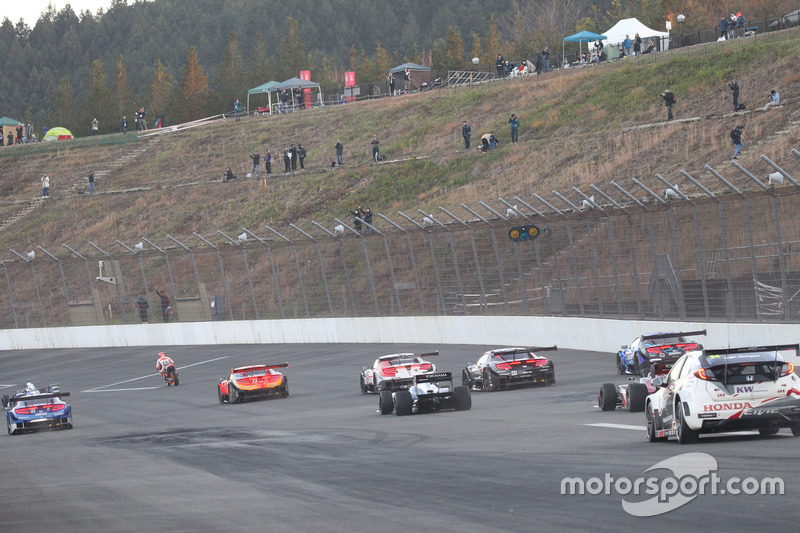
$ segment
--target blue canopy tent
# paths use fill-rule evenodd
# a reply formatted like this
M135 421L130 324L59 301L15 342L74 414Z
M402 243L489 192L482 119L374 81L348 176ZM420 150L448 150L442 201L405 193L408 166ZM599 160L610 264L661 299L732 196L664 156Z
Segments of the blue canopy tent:
M587 31L585 30L567 37L563 39L562 46L562 58L565 57L565 42L579 42L579 53L582 51L580 43L586 42L590 42L599 40L603 41L607 39L606 36Z
M247 114L249 117L249 100L251 94L261 94L266 93L268 94L270 114L272 113L271 92L275 89L279 82L275 81L270 81L257 87L253 88L248 91L247 102Z

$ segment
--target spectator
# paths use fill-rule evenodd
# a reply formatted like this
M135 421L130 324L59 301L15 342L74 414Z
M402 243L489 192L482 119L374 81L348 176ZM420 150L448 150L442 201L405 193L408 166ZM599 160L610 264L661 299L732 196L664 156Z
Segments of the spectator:
M28 123L25 128L25 141L26 143L33 142L33 129L32 124Z
M780 95L774 88L770 93L768 105L779 105L780 103Z
M409 91L413 86L412 78L412 74L410 68L408 67L407 66L404 72L404 81L405 91Z
M240 121L240 115L242 111L243 108L241 103L239 99L237 98L234 104L235 120L236 122Z
M505 62L504 57L499 52L497 55L495 66L496 64L497 77L501 79L504 75L504 66Z
M92 170L90 172L88 176L89 191L90 195L94 193L94 188L95 178Z
M736 32L737 38L741 38L745 36L746 28L746 17L741 13L737 16L736 25Z
M122 133L126 135L127 131L128 124L126 116L123 116L121 121L121 125Z
M134 115L134 120L137 133L141 130L140 120L139 113L137 110Z
M354 216L354 223L353 221L355 231L359 234L361 234L362 230L361 207L353 211L347 211Z
M251 172L255 178L259 177L260 158L260 154L257 152L250 155L252 162L252 167Z
M373 135L372 142L371 140L372 150L372 155L373 161L377 163L378 162L380 158L379 149L379 142L376 135Z
M602 41L598 39L594 44L595 53L599 56L602 51L604 48Z
M535 67L537 74L542 74L544 69L543 57L543 53L540 51L538 49L536 54L535 61Z
M546 46L542 52L542 57L544 65L544 72L548 72L550 69L550 51L549 46Z
M169 320L169 315L171 311L171 305L170 299L166 293L166 291L160 291L157 287L155 293L160 297L161 308L162 310L162 318L164 323L167 323Z
M18 144L22 144L23 140L23 124L19 122L16 128L16 143Z
M667 88L660 96L664 99L666 107L668 111L668 121L674 120L673 119L672 107L676 101L674 94Z
M510 126L511 138L511 143L518 143L518 135L519 119L513 113L508 121Z
M297 149L294 144L290 144L290 153L291 169L292 171L297 170L298 153Z
M287 106L289 99L289 95L286 89L283 89L279 95L280 107L280 112L282 113L286 113L287 111Z
M623 42L623 47L625 56L627 57L631 55L632 46L633 44L628 34L626 37L624 41Z
M365 232L368 235L372 233L372 227L371 227L373 219L373 215L370 207L367 207L366 210L362 210L359 206L359 211L361 214L361 218L366 225Z
M301 171L302 170L304 170L304 160L307 154L307 152L304 146L300 143L298 143L298 145L297 152Z
M727 24L728 39L732 39L735 38L735 29L737 17L733 14L731 14L730 19Z
M8 146L12 146L14 143L14 136L12 132L9 132L7 138L7 144Z
M394 96L395 92L395 85L396 81L393 73L391 71L388 76L387 80L389 87L389 94Z
M148 311L149 305L142 292L140 292L139 297L136 303L137 308L138 308L140 316L142 323L148 323Z
M264 158L266 174L269 175L271 174L271 154L268 148L266 151L264 155Z
M637 56L641 54L642 40L638 33L636 33L634 39L633 47L634 53Z
M719 36L718 41L723 39L727 40L728 37L727 32L728 22L724 16L723 16L719 22L717 28L718 28Z
M224 174L224 178L223 181L226 182L237 178L233 173L230 167L227 167L227 168Z
M141 107L139 111L139 119L140 131L145 131L149 128L147 128L146 115L144 107Z
M283 153L283 157L285 168L284 172L286 173L290 172L291 168L291 153L289 147L290 146L285 145Z
M337 140L335 147L336 154L336 158L338 166L342 166L343 164L343 145L340 140Z
M499 142L494 135L493 132L490 132L489 142L492 150L494 150L499 143Z
M742 135L743 126L740 125L730 132L730 136L735 147L735 151L732 159L737 159L738 155L743 148L743 144L741 139Z
M42 176L41 180L42 184L43 198L49 198L50 179L47 175L46 173Z
M729 83L729 87L732 92L733 107L734 111L739 110L739 102L738 104L739 91L740 89L738 83L734 80Z
M94 117L91 124L91 134L94 136L98 134L99 126L98 120Z
M467 151L470 147L471 128L467 121L464 121L462 128L462 136L465 144L465 148Z

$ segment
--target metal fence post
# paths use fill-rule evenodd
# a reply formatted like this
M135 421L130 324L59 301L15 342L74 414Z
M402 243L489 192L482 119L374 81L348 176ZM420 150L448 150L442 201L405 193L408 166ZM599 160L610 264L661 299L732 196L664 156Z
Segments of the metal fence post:
M427 228L423 226L407 215L398 210L398 214L413 224L419 229L425 230L426 237L429 247L434 274L437 287L437 311L442 314L447 314L439 271L431 235Z
M431 214L427 213L420 209L417 209L419 213L433 221L434 223L443 228L448 232L449 241L454 268L456 276L457 286L464 309L465 314L467 310L466 307L465 292L461 276L454 239L450 228L440 222Z
M149 245L164 255L165 259L170 286L173 301L177 302L177 294L172 272L171 269L171 265L169 261L169 257L166 251L162 249L147 239L143 237L141 239Z
M223 287L225 292L225 297L228 309L229 317L232 321L234 319L233 310L232 312L231 296L228 287L223 262L219 248L195 232L192 232L193 235L216 251L220 268L221 279L223 283Z
M296 248L293 242L289 239L269 226L264 227L291 245L297 270L298 280L301 291L303 301L306 314L306 317L310 318L310 314L308 305L306 292L305 289Z
M271 269L276 296L281 318L285 318L285 316L280 289L280 285L277 277L277 273L270 245L264 240L246 228L242 228L244 232L251 236L266 247Z
M441 206L439 206L438 209L466 228L470 235L470 240L473 253L473 259L475 262L476 274L478 279L480 294L480 303L482 315L487 313L487 298L478 254L473 231L469 225Z
M398 306L398 311L402 316L402 307L397 286L390 248L386 234L382 232L370 224L362 220L362 224L372 231L382 236L387 257L387 262L392 282L393 292L395 300Z
M122 284L118 283L114 285L116 286L118 300L120 307L123 323L127 323L127 315L125 307L123 300L121 289L121 285ZM106 257L113 262L113 257L110 253L105 251L91 241L88 241L88 244L97 250ZM134 319L135 322L135 316Z
M645 315L640 292L640 286L637 259L634 253L635 249L633 238L633 231L632 216L627 210L623 209L626 214L626 221L628 238L629 250L634 278L634 287L637 304L637 310L639 318L644 318ZM647 208L637 199L633 195L613 181L610 184L644 210L649 215ZM651 253L654 261L655 259L652 238L652 229L648 221L648 226L650 238Z
M355 234L361 241L365 257L365 265L367 269L367 273L373 298L373 304L374 302L376 316L380 316L380 309L375 282L371 267L368 251L364 237L360 232L355 230L339 220L338 218L333 218L337 223L341 225L349 231ZM358 220L364 222L359 217Z
M9 299L15 328L19 328L15 307L13 296L12 288L9 277L8 273L8 269L5 263L0 262L0 266L4 269L7 286L9 293Z
M148 305L148 316L150 313L152 308L152 303L150 297L150 292L148 286L147 280L143 263L141 255L141 251L138 251L130 248L123 243L116 239L115 242L136 256L138 260L140 265L140 269L143 283L144 291ZM153 319L155 322L155 314L153 314Z
M89 285L90 291L93 291L93 282L88 262L88 259L83 256L73 249L66 244L62 244L62 246L69 250L72 253L84 261L86 269Z
M322 255L319 241L298 227L291 223L288 225L314 242L320 266L323 284L331 317L333 317L334 313L329 289Z
M246 276L247 276L248 284L251 294L251 299L256 319L260 318L255 294L247 258L246 250L242 242L233 239L218 229L217 232L240 249L242 253ZM244 314L241 319L245 319Z
M494 227L489 221L461 202L460 206L486 224L490 227L490 234L492 239L494 255L495 255L495 263L497 266L499 281L503 299L504 308L507 314L509 311L508 297L506 291L503 270L498 247L498 244Z
M41 318L43 327L47 327L47 325L42 302L39 286L35 271L35 269L33 261L21 255L9 247L9 251L10 251L24 261L30 265L31 269L32 275Z
M404 233L406 237L409 253L409 257L414 275L416 289L420 305L420 310L423 316L425 313L425 308L423 294L421 289L414 251L413 244L411 240L409 232L393 221L380 213L377 213L378 216L389 223L394 227ZM398 305L399 303L399 294L398 296Z
M37 245L37 248L44 252L44 253L57 262L59 269L61 277L65 300L65 305L69 306L69 295L67 286L62 262L56 257L48 251L40 246Z
M624 314L622 304L622 293L619 278L618 268L613 227L611 221L611 215L592 199L590 201L596 205L605 215L605 219L609 243L609 254L611 258L614 281L614 298L617 304L619 318L623 318ZM605 198L615 207L621 211L627 213L624 208L604 192L598 188L594 184L590 184L590 188ZM582 192L581 195L585 196Z

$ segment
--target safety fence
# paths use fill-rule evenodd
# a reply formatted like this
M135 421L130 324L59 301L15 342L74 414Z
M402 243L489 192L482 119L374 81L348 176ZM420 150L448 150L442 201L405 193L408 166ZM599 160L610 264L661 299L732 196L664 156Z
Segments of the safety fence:
M342 220L291 224L285 228L244 228L236 232L143 239L139 243L65 244L59 249L11 250L2 265L5 280L0 280L0 328L152 322L287 318L444 315L561 316L712 321L800 322L800 222L796 216L800 184L791 175L799 166L800 152L794 150L782 167L762 155L758 169L748 170L734 162L728 177L708 166L699 177L681 171L674 184L659 175L650 179L587 189L518 197L428 212L376 214L371 223Z

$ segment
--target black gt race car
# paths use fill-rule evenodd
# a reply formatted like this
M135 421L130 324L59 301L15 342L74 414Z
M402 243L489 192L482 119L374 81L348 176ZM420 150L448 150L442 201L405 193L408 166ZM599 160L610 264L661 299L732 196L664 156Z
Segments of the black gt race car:
M554 363L546 357L537 354L537 352L552 351L558 350L556 345L549 347L526 347L504 348L487 351L480 357L476 363L470 363L462 372L462 384L472 390L492 391L506 388L540 383L550 385L555 383Z
M674 363L687 352L704 349L701 344L685 339L691 336L706 335L706 329L701 331L679 332L667 332L648 334L639 336L629 345L623 345L615 356L615 364L619 374L633 374L644 377L652 374L656 376L668 373Z

